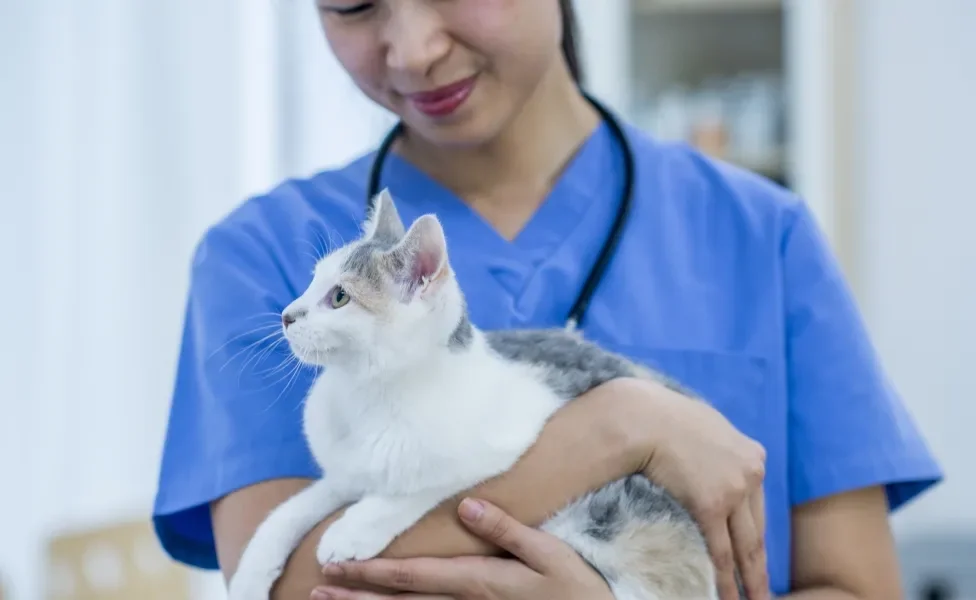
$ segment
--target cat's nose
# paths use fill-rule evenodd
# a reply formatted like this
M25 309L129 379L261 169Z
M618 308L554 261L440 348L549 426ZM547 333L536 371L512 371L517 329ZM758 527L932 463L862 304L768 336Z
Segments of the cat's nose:
M282 321L285 328L286 328L293 324L300 318L306 315L307 311L303 309L297 309L292 311L286 312L282 314Z

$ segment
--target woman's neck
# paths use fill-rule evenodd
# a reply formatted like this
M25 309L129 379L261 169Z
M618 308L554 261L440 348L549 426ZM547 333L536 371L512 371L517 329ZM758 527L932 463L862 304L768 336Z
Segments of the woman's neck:
M396 152L467 201L489 206L489 210L505 210L501 203L525 205L527 198L535 198L535 203L541 202L566 165L600 122L600 116L580 93L567 71L557 69L542 81L521 110L490 143L471 148L439 147L407 133L396 146ZM511 190L520 190L514 196Z

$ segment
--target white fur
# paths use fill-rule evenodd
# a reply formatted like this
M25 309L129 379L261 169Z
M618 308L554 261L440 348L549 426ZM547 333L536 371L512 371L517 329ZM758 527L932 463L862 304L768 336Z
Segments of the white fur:
M529 366L508 362L492 352L477 329L466 351L450 351L445 342L460 318L462 303L457 284L447 272L424 281L412 300L391 304L384 319L351 302L338 309L329 308L326 296L340 278L341 266L354 244L322 259L308 288L285 312L306 313L285 331L294 352L303 360L327 367L311 387L304 409L304 431L312 452L326 476L278 507L264 521L245 550L230 587L230 600L265 600L294 548L313 526L346 503L357 501L320 539L317 555L319 562L371 558L443 500L509 469L536 440L543 426L562 403L543 382L543 374ZM444 256L438 269L449 269L439 223L417 221L406 236L424 234ZM376 224L367 226L365 239L375 232Z

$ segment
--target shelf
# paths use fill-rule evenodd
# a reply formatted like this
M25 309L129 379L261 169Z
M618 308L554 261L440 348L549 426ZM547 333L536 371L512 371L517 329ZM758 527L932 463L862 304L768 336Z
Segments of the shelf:
M787 172L786 155L782 149L778 149L763 156L737 156L733 153L716 156L720 160L733 164L762 175L774 178L784 178Z
M706 13L751 12L762 11L780 11L783 7L783 0L633 0L635 12L639 14L673 14Z

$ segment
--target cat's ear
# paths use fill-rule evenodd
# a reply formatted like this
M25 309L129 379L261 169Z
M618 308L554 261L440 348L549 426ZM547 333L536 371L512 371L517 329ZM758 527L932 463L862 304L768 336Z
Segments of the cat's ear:
M422 292L434 288L445 279L449 272L446 241L442 226L436 216L429 214L420 217L410 227L399 244L388 253L389 264L395 280L404 285L405 298L411 298L418 289Z
M363 227L365 239L376 239L394 243L400 240L405 234L404 225L399 215L389 190L385 187L374 199L373 208Z

